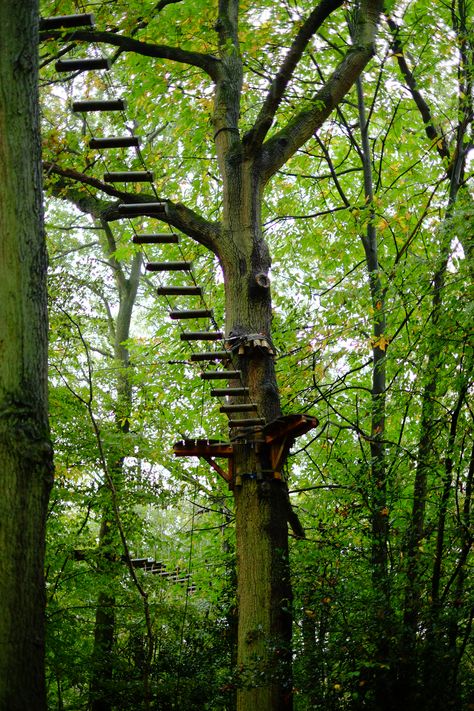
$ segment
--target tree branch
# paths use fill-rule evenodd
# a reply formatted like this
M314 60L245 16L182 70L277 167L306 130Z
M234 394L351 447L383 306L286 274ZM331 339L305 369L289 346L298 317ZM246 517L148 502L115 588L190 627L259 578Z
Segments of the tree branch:
M65 37L64 32L56 31L40 32L40 40L44 41L48 39L72 39L90 43L100 43L109 44L119 48L123 52L130 52L159 59L164 59L200 68L204 71L216 82L219 76L219 60L214 56L196 52L184 50L178 47L148 43L112 32L100 31L75 30L72 34Z
M253 127L243 138L247 154L254 153L259 148L272 124L276 112L279 107L286 89L293 75L295 69L310 40L330 14L343 4L343 0L321 0L318 6L312 11L303 24L297 34L279 70L273 80L266 98Z
M272 176L320 127L350 89L374 53L375 36L383 3L382 0L363 0L358 14L355 30L354 43L325 84L315 95L309 107L300 112L262 146L260 163L263 183L267 182Z
M54 163L44 162L43 167L48 175L60 176L63 180L50 181L47 185L51 193L56 197L73 203L80 210L100 220L113 221L125 218L119 212L119 205L125 203L157 203L157 198L153 195L135 194L120 190L100 180L69 168L64 168ZM158 219L184 233L208 249L217 254L221 229L219 223L211 223L197 213L180 203L175 203L166 199L158 200L166 205L166 212L157 212L151 208L144 211L144 215ZM75 185L74 183L95 188L118 200L114 203L99 198L94 194Z
M430 108L418 89L416 80L406 61L402 44L399 36L400 28L390 17L387 17L387 23L393 39L393 49L400 71L406 82L415 103L421 115L425 128L425 132L427 136L434 144L441 158L449 160L450 156L450 152L445 137L439 128L435 125Z

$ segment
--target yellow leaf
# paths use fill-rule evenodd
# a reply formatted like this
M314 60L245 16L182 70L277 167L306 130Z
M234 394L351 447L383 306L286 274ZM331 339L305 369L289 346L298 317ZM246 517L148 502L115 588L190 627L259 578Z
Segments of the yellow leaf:
M383 351L385 351L390 342L389 338L382 334L381 336L380 336L376 339L371 339L371 342L372 348L378 348Z

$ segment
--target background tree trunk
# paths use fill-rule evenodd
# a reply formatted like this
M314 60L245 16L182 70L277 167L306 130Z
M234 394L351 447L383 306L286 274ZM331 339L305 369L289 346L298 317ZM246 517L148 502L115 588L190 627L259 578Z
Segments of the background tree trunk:
M114 254L117 247L112 232L106 222L101 221L105 236L102 240L102 246L109 265L113 271L119 297L119 309L115 321L110 324L115 366L116 370L114 413L117 432L125 436L129 432L132 406L132 387L130 373L130 354L125 342L129 339L132 314L137 294L142 258L140 254L135 254L132 260L128 278L122 265L115 259ZM90 703L91 711L109 711L113 708L114 644L116 633L115 595L107 590L101 590L98 596L95 621L92 675L90 687ZM102 517L98 547L102 571L109 574L112 581L120 574L122 556L127 554L122 545L114 500L122 486L125 453L121 442L118 450L110 447L106 453L107 458L102 501ZM145 698L149 672L148 666L144 671L145 679Z
M19 4L11 0L6 0L0 4L0 233L0 459L2 463L2 482L0 496L0 708L12 711L42 710L46 708L44 676L44 529L48 498L52 480L52 458L47 415L47 346L46 255L43 227L41 165L37 87L37 35L38 9L36 0L27 0Z

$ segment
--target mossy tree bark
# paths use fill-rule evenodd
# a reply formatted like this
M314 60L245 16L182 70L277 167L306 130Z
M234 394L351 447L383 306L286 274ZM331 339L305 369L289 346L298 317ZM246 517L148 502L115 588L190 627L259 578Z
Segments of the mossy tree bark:
M0 707L11 711L46 710L44 674L44 565L45 523L49 493L52 481L52 458L47 415L47 320L46 275L47 263L43 225L41 165L37 87L37 37L38 9L36 0L27 0L19 4L11 0L0 3L0 305L0 460L2 464L0 505Z

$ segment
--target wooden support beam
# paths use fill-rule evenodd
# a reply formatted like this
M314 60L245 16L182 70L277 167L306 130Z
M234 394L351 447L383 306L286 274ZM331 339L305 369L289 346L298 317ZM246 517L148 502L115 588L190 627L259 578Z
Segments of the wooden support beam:
M178 442L173 445L173 450L176 457L184 457L195 456L204 460L230 485L232 485L233 479L233 459L234 455L232 443L221 442L217 440L196 439L194 440L186 440ZM215 457L228 459L228 472L221 465L214 461Z
M140 140L139 137L133 136L117 136L115 137L91 137L89 141L89 147L95 149L105 149L125 147L139 147Z
M205 331L201 332L184 332L180 334L180 340L185 341L193 341L206 340L211 341L222 340L224 335L222 332L210 332Z
M264 442L269 445L270 453L270 458L272 467L276 473L280 473L288 456L290 450L296 438L304 434L317 426L318 422L317 418L313 416L297 414L290 414L279 418L267 424L263 430Z
M144 182L153 182L154 177L152 172L148 171L114 171L105 173L103 179L105 183L131 182L135 183Z
M215 388L210 391L211 396L223 397L227 397L248 396L250 390L246 387L236 387L234 388L228 387L224 388Z
M187 439L178 442L173 445L173 451L176 457L182 457L193 456L202 457L216 457L229 458L233 457L233 444L217 440L201 439Z
M145 267L147 271L156 272L179 271L190 271L192 268L192 262L180 261L174 262L153 262L147 263Z
M44 18L40 18L39 23L39 31L47 31L65 28L86 27L94 27L94 15L89 13L81 13L83 14L78 14L55 16Z
M164 296L177 296L181 295L190 296L202 296L202 288L195 286L166 286L164 287L158 287L156 290L156 294Z
M162 202L144 202L140 203L125 203L118 205L118 211L121 216L146 216L153 212L153 213L164 214L166 207L166 203Z
M211 318L213 313L212 310L206 309L197 309L193 310L174 310L169 312L169 317L173 320L201 318Z
M246 412L250 411L257 410L257 405L254 403L242 403L238 404L231 404L223 405L219 408L221 413L228 414L236 412Z
M276 419L266 425L264 432L266 442L270 443L281 438L290 436L293 440L309 431L317 426L318 420L316 417L302 414L290 414Z
M163 233L155 233L153 234L140 234L134 235L133 239L133 243L138 244L175 244L179 243L179 236L175 234Z
M247 419L229 420L228 424L230 428L247 427L259 425L265 425L265 418L245 418Z
M206 380L211 380L228 379L226 380L241 379L241 371L234 370L230 371L208 371L200 373L201 379Z
M205 352L192 354L190 357L191 362L215 361L228 360L230 357L228 351L215 351L213 352Z
M232 475L230 471L226 471L210 457L201 457L230 485L232 481Z
M71 108L73 112L77 113L86 112L113 111L124 111L126 108L126 102L122 99L116 99L114 100L94 100L78 101L72 102Z
M55 70L58 72L86 71L93 70L110 70L110 60L106 58L85 58L83 59L60 59L55 64Z

